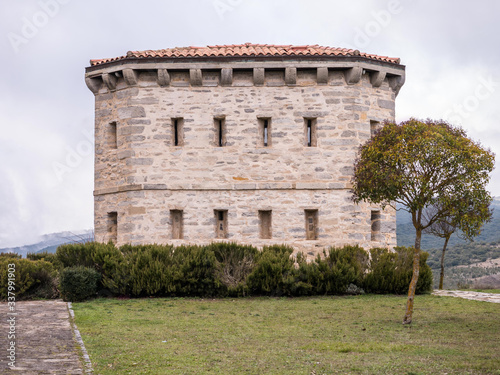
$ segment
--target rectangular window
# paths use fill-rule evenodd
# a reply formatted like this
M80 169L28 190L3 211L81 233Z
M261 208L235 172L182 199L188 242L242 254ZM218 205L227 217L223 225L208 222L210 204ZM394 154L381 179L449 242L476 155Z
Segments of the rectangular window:
M106 142L109 148L112 149L116 149L117 147L117 123L114 121L108 124L108 128L106 134Z
M270 147L271 145L271 119L269 118L260 118L258 119L259 125L259 145L265 147Z
M171 216L172 228L172 239L183 239L183 211L181 210L171 210L170 212Z
M172 144L175 146L181 146L184 144L183 123L183 118L172 118Z
M228 211L226 210L215 210L216 228L216 238L227 238L228 231L227 229L228 225L227 221Z
M318 210L305 210L306 228L306 239L309 240L316 240L317 238L318 213Z
M117 227L118 219L117 212L108 212L107 217L107 228L108 240L112 240L115 244L117 241Z
M370 120L370 132L372 138L380 128L380 122L378 121Z
M225 118L223 117L215 117L214 120L215 126L216 140L215 142L217 147L224 147L226 144L226 129Z
M373 241L377 241L380 233L381 227L381 215L380 211L376 210L372 210L374 211L371 211L371 240Z
M261 210L260 212L259 210L260 230L260 238L263 239L271 239L272 237L272 211L270 210Z
M317 120L314 118L304 118L305 132L305 136L306 146L309 147L316 147L317 145L317 137L316 126Z

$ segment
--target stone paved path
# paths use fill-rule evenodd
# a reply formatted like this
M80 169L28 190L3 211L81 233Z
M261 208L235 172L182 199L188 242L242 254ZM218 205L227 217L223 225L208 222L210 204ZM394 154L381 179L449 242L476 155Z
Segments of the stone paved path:
M60 300L52 300L50 301L22 301L16 302L15 310L16 314L15 335L16 364L15 369L9 369L7 356L9 327L8 318L8 307L6 302L0 303L0 316L2 317L0 339L0 374L21 374L25 375L46 374L85 374L79 358L79 352L73 334L69 318L68 304Z
M486 293L470 291L445 290L434 290L432 294L439 296L448 296L464 298L465 299L481 301L487 302L500 303L500 294L490 293Z

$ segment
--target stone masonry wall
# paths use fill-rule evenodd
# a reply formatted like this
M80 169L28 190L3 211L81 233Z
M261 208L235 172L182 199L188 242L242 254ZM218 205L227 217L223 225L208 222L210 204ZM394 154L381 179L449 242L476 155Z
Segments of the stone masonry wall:
M106 241L109 235L106 223L108 212L118 212L117 244L150 242L165 243L206 243L214 240L215 226L214 209L228 210L228 240L263 245L273 243L288 243L307 252L316 253L325 246L358 243L364 247L396 245L395 212L389 208L381 212L381 231L373 238L371 227L371 211L381 208L353 204L350 200L350 182L357 150L370 136L370 121L394 120L395 93L387 78L377 87L373 86L368 73L363 74L357 83L348 85L343 70L330 70L325 85L317 85L315 70L297 70L296 85L285 85L285 69L266 71L261 87L253 84L252 70L235 72L231 86L220 86L220 74L204 70L199 86L190 85L189 71L179 71L171 74L169 87L158 86L156 73L145 71L137 74L137 84L131 88L122 77L116 80L116 89L110 92L104 85L96 94L95 225L96 239ZM318 240L305 241L304 209L318 209ZM171 240L170 213L174 209L184 210L184 240ZM272 210L272 240L259 240L258 210ZM316 118L317 147L306 147L305 118ZM173 146L172 118L183 118L183 146ZM262 146L259 131L259 118L269 118L271 143L269 147ZM215 118L225 118L226 146L217 148ZM116 123L117 147L113 147L110 139L111 123Z
M395 211L389 208L382 211L380 234L372 241L370 205L353 205L348 190L336 190L261 190L256 192L251 190L233 191L158 191L153 190L124 192L96 197L95 207L96 213L96 228L106 228L107 210L117 210L119 242L124 243L140 244L144 243L203 244L221 240L215 239L216 221L214 210L228 210L228 238L223 240L249 244L260 247L265 245L286 243L311 256L315 255L326 246L341 246L345 244L358 244L366 249L376 246L393 246L396 242ZM170 210L181 209L184 213L184 240L172 240ZM318 240L306 240L305 209L318 209ZM272 239L260 239L258 210L272 210ZM96 231L96 240L106 242L109 238L106 230Z

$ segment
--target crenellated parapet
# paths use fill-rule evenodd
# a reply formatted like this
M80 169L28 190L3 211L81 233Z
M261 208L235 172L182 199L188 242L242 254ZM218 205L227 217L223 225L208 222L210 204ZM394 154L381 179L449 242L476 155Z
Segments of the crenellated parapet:
M333 72L342 71L347 85L354 85L359 83L363 74L368 74L373 87L380 87L385 80L397 95L405 80L405 67L399 64L399 59L395 59L363 54L354 50L342 50L337 54L328 53L328 47L316 47L315 54L295 53L306 50L284 45L283 49L289 54L258 54L255 50L252 54L220 52L216 47L209 47L201 53L195 54L188 49L182 54L172 55L176 51L182 51L182 49L138 52L130 52L125 56L118 58L91 61L91 66L86 69L86 83L90 90L95 94L133 86L150 86L153 82L162 87L174 86L306 86L331 84Z
M205 63L200 63L200 67L192 69L193 63L189 63L189 67L177 64L167 63L150 65L149 63L136 63L126 67L122 65L103 67L93 70L88 70L85 78L88 88L95 94L107 91L111 92L121 88L145 85L151 85L152 80L160 87L173 86L246 86L250 85L259 86L297 86L329 85L329 73L335 71L342 71L344 75L346 84L351 85L359 83L363 74L368 74L373 87L380 87L385 80L397 95L405 80L405 70L400 67L384 67L367 63L337 63L305 64L287 62L279 64L275 63L263 64L251 68L247 62L244 67L238 68L236 64L229 66L215 67ZM153 74L154 79L150 79Z

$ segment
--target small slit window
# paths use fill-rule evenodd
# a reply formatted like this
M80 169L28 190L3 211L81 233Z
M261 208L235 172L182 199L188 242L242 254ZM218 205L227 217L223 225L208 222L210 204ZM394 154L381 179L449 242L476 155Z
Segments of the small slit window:
M377 241L380 234L381 228L381 215L380 211L376 210L372 210L374 211L371 211L371 241Z
M172 144L175 146L181 146L184 144L183 125L183 119L181 118L172 118Z
M228 225L227 221L228 211L226 210L215 210L216 228L216 238L227 238L228 234Z
M263 239L271 239L272 237L272 211L270 210L261 210L260 212L259 210L260 232L260 238Z
M117 242L117 238L118 232L117 233L118 216L116 211L112 211L114 212L108 212L107 217L107 228L108 240L110 240L115 243Z
M222 147L226 146L226 122L224 117L218 117L214 119L216 138L215 142L217 147Z
M170 212L171 216L172 228L172 239L183 239L183 211L181 210L171 210Z
M370 134L372 138L380 128L380 122L378 121L370 120Z
M260 118L258 119L259 125L259 145L265 147L270 147L271 145L271 119L269 118Z
M306 146L309 147L316 147L317 145L317 137L316 126L317 120L314 118L305 118L304 121L305 134L305 138Z
M306 232L306 239L309 240L316 240L318 236L317 237L318 215L318 210L305 210Z
M112 149L117 149L117 125L116 121L115 121L108 123L108 127L106 136L106 140L109 148Z

